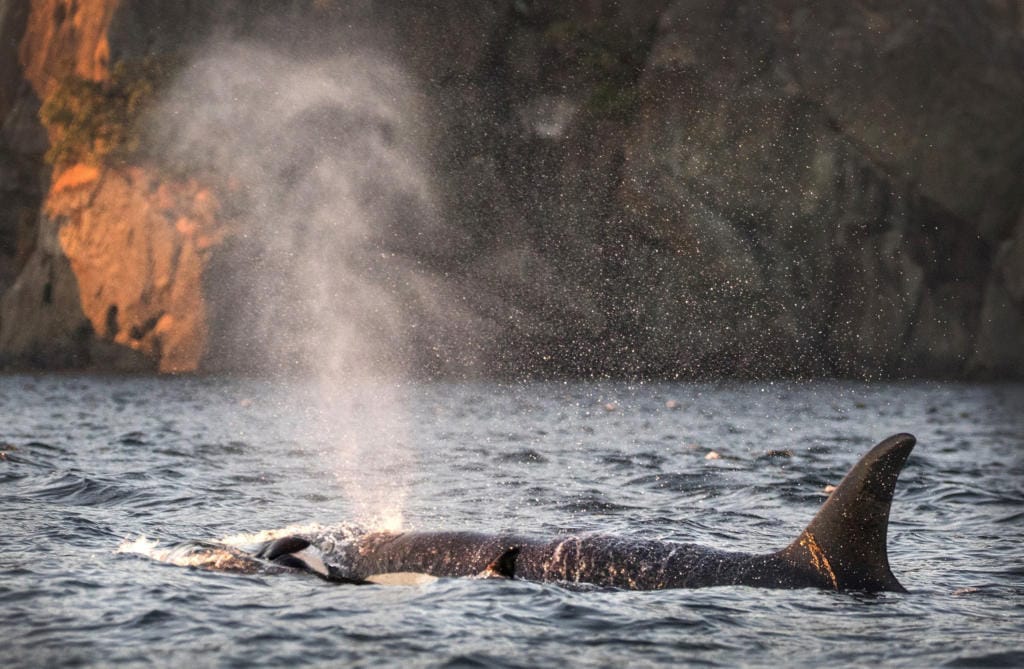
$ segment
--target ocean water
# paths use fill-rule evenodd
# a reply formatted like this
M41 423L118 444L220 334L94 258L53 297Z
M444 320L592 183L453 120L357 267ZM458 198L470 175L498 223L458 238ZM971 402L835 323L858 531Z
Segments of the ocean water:
M244 380L53 375L0 377L0 627L0 660L6 666L582 666L1024 666L1024 385L820 382L804 383L404 383L330 399L316 384ZM415 586L339 586L302 573L238 574L174 558L174 547L195 540L243 543L285 528L372 526L503 531L542 535L594 532L700 543L716 548L766 552L790 543L854 461L880 439L905 430L919 439L897 486L889 535L891 569L911 593L867 594L737 587L641 592L567 589L556 584L450 578Z

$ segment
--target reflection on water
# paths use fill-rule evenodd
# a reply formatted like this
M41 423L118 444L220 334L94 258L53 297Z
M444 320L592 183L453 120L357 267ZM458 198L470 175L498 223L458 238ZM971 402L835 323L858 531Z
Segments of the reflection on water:
M15 665L228 663L232 664L341 663L550 665L568 658L580 664L845 664L1014 666L1024 662L1024 570L1024 386L909 383L527 384L425 384L391 388L389 407L410 457L341 458L332 434L311 430L307 399L313 387L243 380L131 379L54 376L0 378L0 500L6 542L0 554L0 622L8 633L0 659ZM570 591L548 584L447 579L412 587L339 587L297 574L219 573L173 566L234 559L236 549L294 531L374 522L359 500L400 500L405 527L546 533L594 531L694 542L721 548L761 552L783 546L797 534L849 466L876 441L897 431L913 431L920 441L898 483L889 535L892 569L913 594L865 596L814 591L768 591L734 587L667 592ZM200 543L177 555L163 553L197 538L226 541L222 554Z

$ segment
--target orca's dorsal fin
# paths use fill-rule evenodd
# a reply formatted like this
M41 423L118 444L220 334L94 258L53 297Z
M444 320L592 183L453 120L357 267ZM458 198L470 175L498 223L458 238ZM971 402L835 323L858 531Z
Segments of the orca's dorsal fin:
M781 558L795 565L814 572L821 585L838 590L855 590L907 592L890 571L887 553L887 532L890 508L896 481L917 439L909 434L897 434L879 443L853 466L796 541L778 553Z
M476 578L498 578L511 579L515 578L516 561L521 549L517 546L508 548L497 558L490 563Z

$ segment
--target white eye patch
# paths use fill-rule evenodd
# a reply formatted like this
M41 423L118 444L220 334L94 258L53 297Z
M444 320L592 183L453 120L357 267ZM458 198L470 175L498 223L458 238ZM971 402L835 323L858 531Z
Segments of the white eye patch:
M311 545L290 555L304 562L310 570L315 572L324 576L328 576L328 569L322 558L320 551Z

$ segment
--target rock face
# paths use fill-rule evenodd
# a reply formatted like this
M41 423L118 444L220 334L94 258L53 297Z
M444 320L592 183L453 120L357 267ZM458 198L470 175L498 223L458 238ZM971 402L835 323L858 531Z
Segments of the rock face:
M215 222L218 203L214 195L193 180L177 181L153 174L141 167L118 169L81 165L64 166L51 181L41 162L48 134L36 118L40 101L52 93L59 79L70 74L99 81L109 76L111 23L126 12L117 1L88 3L50 1L13 4L0 14L0 34L22 29L18 59L24 79L9 98L3 130L4 151L0 156L4 190L9 193L0 223L0 251L5 251L0 286L0 364L49 368L88 367L123 370L196 371L206 347L208 329L202 280L209 249L222 239Z
M1021 303L1007 289L1023 269L1008 259L1019 235L1024 157L1024 59L1020 3L819 4L812 10L799 3L742 2L725 4L679 1L625 9L609 3L530 12L519 5L484 44L484 65L451 76L456 96L483 99L488 118L507 112L501 135L488 127L453 127L448 135L471 134L456 150L476 150L468 173L451 172L459 207L479 205L493 221L542 221L515 235L559 275L543 293L581 292L546 317L558 322L535 347L566 366L689 375L720 374L960 375L968 373L1020 376ZM490 203L464 202L482 192ZM564 352L567 338L583 356Z
M1000 32L998 16L979 16L955 6L937 11L931 2L873 11L843 3L809 12L797 3L750 3L726 10L695 2L677 2L661 15L658 35L639 86L648 101L626 144L623 193L640 208L633 224L644 225L698 271L670 272L682 293L711 295L689 313L677 309L671 331L685 330L685 321L734 323L723 337L703 337L685 347L690 353L715 359L752 346L755 364L814 366L846 374L871 375L876 368L953 375L980 361L976 355L983 286L990 273L992 236L1006 235L1019 209L1019 166L1022 156L1020 45L1009 24ZM987 80L1000 80L999 92L979 101L976 91ZM988 158L994 143L1012 148L993 163ZM967 45L986 44L980 56ZM976 123L992 129L979 134ZM801 358L812 351L818 360Z
M1024 5L1014 0L882 3L663 0L655 3L481 1L469 9L418 3L174 3L31 1L0 3L0 49L19 60L0 57L0 190L0 360L12 365L131 367L179 371L317 364L318 353L437 372L614 374L692 377L721 375L1024 376L1024 23ZM189 61L150 119L150 144L133 166L64 169L52 180L40 161L49 137L35 113L58 79L70 73L102 81L114 61L155 52Z
M39 228L46 234L0 305L2 313L30 317L3 328L0 348L8 355L46 366L74 366L94 363L121 370L158 369L163 372L196 371L206 347L207 325L202 279L209 249L219 243L222 233L216 221L217 203L212 194L193 182L179 184L156 181L141 167L122 171L77 165L64 171L51 187Z

